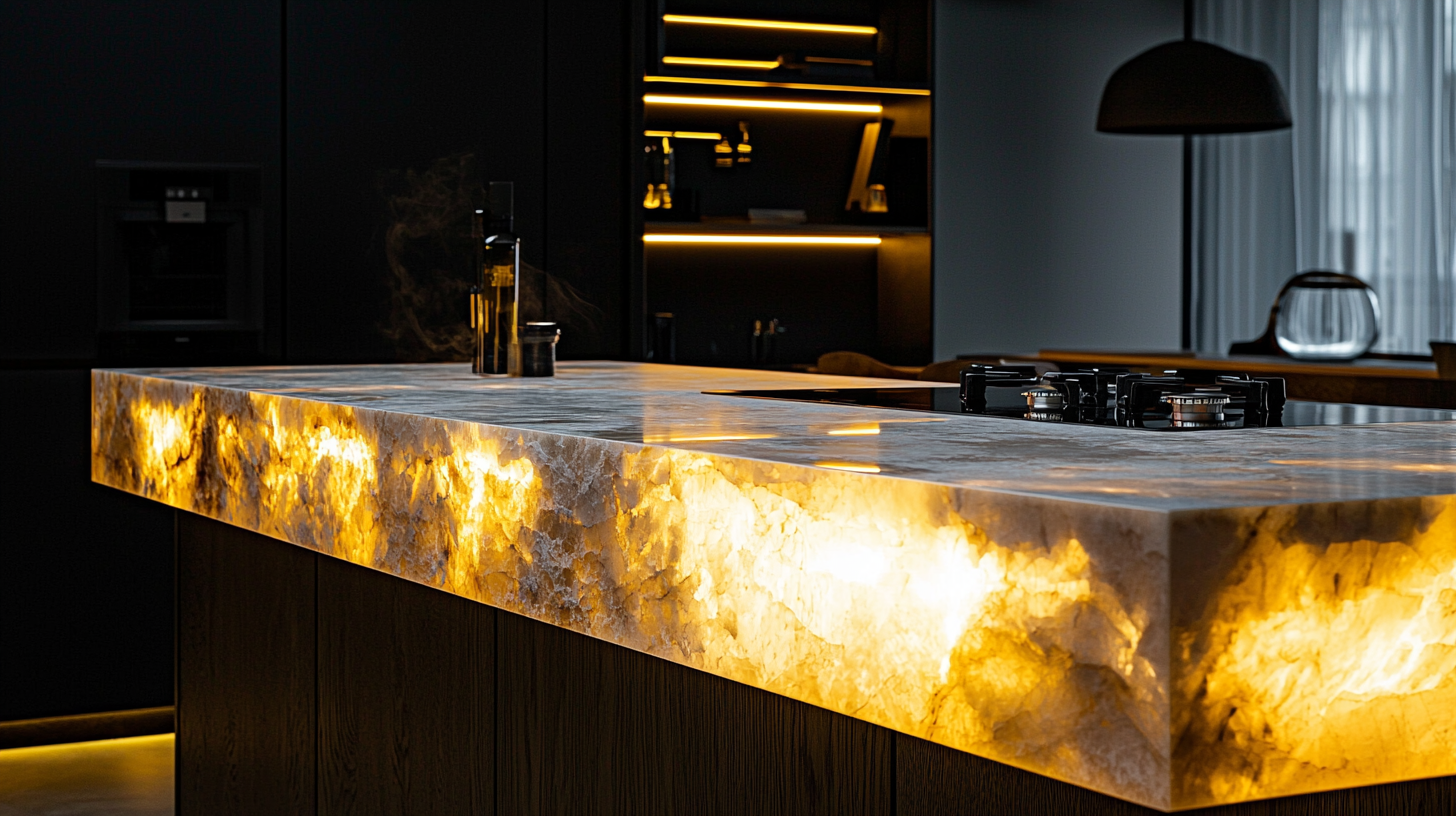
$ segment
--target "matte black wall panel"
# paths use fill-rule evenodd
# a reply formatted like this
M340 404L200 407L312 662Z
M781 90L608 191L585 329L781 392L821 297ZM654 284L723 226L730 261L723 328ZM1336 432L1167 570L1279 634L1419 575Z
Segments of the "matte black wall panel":
M173 512L167 507L90 482L90 379L88 371L11 371L0 371L0 573L0 721L172 705Z
M6 243L3 276L0 280L0 359L84 360L93 356L95 323L95 197L91 163L98 159L259 163L265 167L265 206L269 209L267 269L277 270L277 213L280 128L281 3L252 0L81 2L10 1L4 5L4 26L0 28L0 69L6 88L0 96L0 150L6 158L0 165ZM277 313L276 291L269 304Z
M623 333L624 276L632 257L627 244L632 234L626 210L630 196L624 189L624 167L630 148L626 138L631 104L626 58L630 3L610 0L549 0L547 7L545 70L545 132L546 236L544 269L576 289L597 310L588 315L568 315L560 303L548 303L544 318L562 321L563 336L558 348L559 356L570 358L622 357L625 353Z
M388 223L380 175L391 171L424 170L437 158L467 152L475 154L483 180L515 181L516 228L523 238L525 261L539 265L544 257L543 60L544 4L486 0L417 3L394 0L358 3L321 0L291 3L288 8L287 148L288 152L288 355L291 362L379 361L396 358L396 347L382 331L388 317L389 289L383 235ZM459 315L466 321L466 300L461 296Z

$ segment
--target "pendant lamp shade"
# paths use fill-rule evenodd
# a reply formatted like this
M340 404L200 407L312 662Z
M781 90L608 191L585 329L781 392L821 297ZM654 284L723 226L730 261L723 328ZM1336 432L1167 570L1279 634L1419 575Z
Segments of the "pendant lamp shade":
M1211 134L1267 131L1291 127L1289 106L1282 87L1269 65L1206 42L1188 39L1158 45L1121 65L1107 82L1101 99L1096 129L1101 132L1131 134Z

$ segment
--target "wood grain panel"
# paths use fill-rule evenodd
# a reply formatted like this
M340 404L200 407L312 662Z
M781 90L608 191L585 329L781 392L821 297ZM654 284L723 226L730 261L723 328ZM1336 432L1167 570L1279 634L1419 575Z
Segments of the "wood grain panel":
M498 800L500 814L635 813L889 813L892 809L892 734L885 729L512 614L498 612Z
M177 785L179 814L313 815L315 788L315 553L186 512L177 512Z
M493 653L492 608L392 576L327 557L320 557L318 590L319 696L319 814L494 814Z
M1160 812L902 734L896 734L897 816L951 816L955 814L1002 814L1006 816L1153 816ZM1447 777L1185 811L1206 816L1446 816L1456 812L1456 777Z

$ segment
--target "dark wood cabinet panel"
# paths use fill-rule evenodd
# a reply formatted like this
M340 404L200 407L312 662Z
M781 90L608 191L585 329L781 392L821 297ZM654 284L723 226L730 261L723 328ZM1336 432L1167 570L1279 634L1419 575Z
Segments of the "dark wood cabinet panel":
M178 626L177 631L177 805L178 813L249 816L261 814L312 816L315 812L315 553L285 543L184 512L177 513Z
M493 609L334 558L318 556L319 814L440 814L444 816L494 813L494 696Z
M1143 816L1156 811L961 752L342 561L188 513L178 513L178 812L185 814L486 814L655 813L800 814L1041 814ZM1456 776L1189 811L1212 816L1432 816L1456 812Z
M902 734L896 734L896 760L897 816L950 816L954 814L1002 814L1006 816L1154 816L1161 812ZM1456 813L1456 777L1440 778L1250 802L1183 812L1211 816L1324 816L1331 813L1346 816L1433 816Z
M498 793L501 813L888 813L892 808L892 733L884 729L516 615L498 614Z

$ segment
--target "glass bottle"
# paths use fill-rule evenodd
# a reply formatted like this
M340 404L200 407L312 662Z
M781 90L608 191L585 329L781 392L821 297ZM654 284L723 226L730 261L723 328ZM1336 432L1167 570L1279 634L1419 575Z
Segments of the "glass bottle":
M513 184L509 182L491 182L489 186L489 206L487 210L476 210L473 230L477 248L477 282L472 291L472 325L475 330L475 352L471 370L479 375L502 374L519 375L519 351L517 333L520 267L519 240L513 231Z

